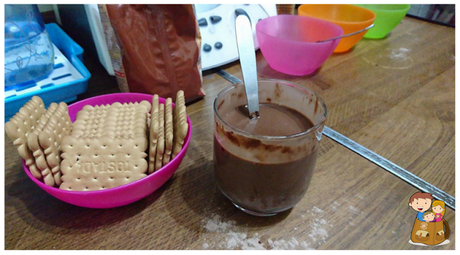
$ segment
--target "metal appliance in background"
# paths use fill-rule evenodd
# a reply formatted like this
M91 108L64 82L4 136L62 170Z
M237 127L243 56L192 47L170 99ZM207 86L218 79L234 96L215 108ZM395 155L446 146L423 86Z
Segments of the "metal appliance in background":
M234 61L239 59L238 55L235 28L235 18L236 20L235 10L240 9L244 10L250 19L253 33L254 45L254 51L259 48L255 32L255 27L258 21L277 14L276 4L195 4L196 16L200 30L202 40L201 51L202 70L208 70Z

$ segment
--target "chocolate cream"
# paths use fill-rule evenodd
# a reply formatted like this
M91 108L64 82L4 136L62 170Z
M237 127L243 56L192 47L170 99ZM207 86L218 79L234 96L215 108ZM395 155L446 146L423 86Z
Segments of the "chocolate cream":
M291 136L308 130L313 126L312 121L297 111L277 104L266 103L260 105L260 117L253 120L248 119L247 107L242 106L220 110L220 115L224 121L236 128L252 135L244 135L240 132L216 123L216 133L214 141L214 158L215 178L222 192L235 204L247 210L266 213L274 213L286 210L294 206L304 195L309 186L316 160L319 142L315 137L314 132L297 136L292 138L278 139L266 139L256 136Z

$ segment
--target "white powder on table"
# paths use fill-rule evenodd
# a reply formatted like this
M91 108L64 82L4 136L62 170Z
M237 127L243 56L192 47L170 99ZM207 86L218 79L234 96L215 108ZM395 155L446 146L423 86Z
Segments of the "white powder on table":
M334 211L336 211L340 206L340 204L336 201L334 201L331 206Z
M391 54L390 58L393 59L403 59L407 58L407 54L410 50L406 48L398 48L400 49L393 50L391 53Z
M357 214L362 214L363 212L358 209L352 205L351 204L348 208L352 213Z
M236 222L232 220L224 221L220 215L213 215L210 219L204 220L204 228L207 232L223 234L223 239L219 242L209 243L207 242L203 244L203 249L221 249L264 250L298 250L313 249L312 246L316 246L325 242L329 236L326 228L332 227L332 224L328 224L326 220L318 217L324 211L321 209L313 206L313 208L307 211L310 217L309 221L305 223L311 227L311 231L308 235L309 241L305 240L299 241L294 237L284 239L280 238L276 240L268 239L266 243L261 242L258 232L252 236L248 236L248 233L240 230L240 228L235 225ZM302 218L306 217L302 214Z
M323 210L315 206L313 206L312 209L313 213L321 214L323 211Z
M274 241L273 241L270 239L268 239L268 243L272 248L274 250L292 250L297 249L295 250L304 249L312 249L306 241L304 241L298 242L293 236L291 239L287 241L282 239Z
M228 235L226 242L226 249L231 249L240 248L244 250L266 250L266 249L260 241L259 237L258 239L258 234L256 233L254 237L249 238L248 239L247 234L238 232L230 231L229 230Z
M214 215L211 220L207 221L205 227L209 232L222 232L220 233L226 232L229 228L230 227L234 225L236 223L233 221L223 222L220 215Z

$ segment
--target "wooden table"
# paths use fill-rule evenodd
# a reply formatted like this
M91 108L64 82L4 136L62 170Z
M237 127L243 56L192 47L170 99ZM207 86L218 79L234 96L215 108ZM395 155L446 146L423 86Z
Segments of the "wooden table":
M22 169L19 156L9 139L5 137L5 249L271 249L455 249L455 211L448 208L445 217L452 230L449 244L438 247L415 246L408 243L416 214L408 205L410 196L419 190L324 135L313 179L306 195L292 210L267 218L254 217L238 210L221 194L214 180L212 160L213 117L211 105L216 94L230 83L215 73L208 71L202 75L206 98L188 106L188 113L193 125L192 142L180 167L172 179L151 195L135 203L118 208L99 210L76 207L62 202L47 194L29 180ZM380 40L361 40L350 52L332 55L314 75L298 77L281 74L270 68L260 52L256 53L259 77L288 80L312 89L324 99L328 108L327 126L359 143L448 193L455 196L455 167L454 163L455 139L455 29L406 17L387 38ZM78 99L118 91L115 79L108 76L94 58L84 61L92 74L88 91ZM241 79L240 65L236 62L222 67L225 71Z

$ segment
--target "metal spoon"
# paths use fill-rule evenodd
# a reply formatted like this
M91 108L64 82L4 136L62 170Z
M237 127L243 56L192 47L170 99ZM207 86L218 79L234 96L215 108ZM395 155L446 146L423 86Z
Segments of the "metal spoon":
M237 45L245 88L248 107L249 116L250 120L259 117L259 107L258 88L257 71L255 51L251 22L247 13L242 9L235 9L236 18L235 23Z
M344 35L339 36L330 38L328 39L317 41L317 43L321 42L325 42L328 41L342 38L354 35L365 31L373 27L374 27L375 24L371 24L371 25L361 30L351 33Z

